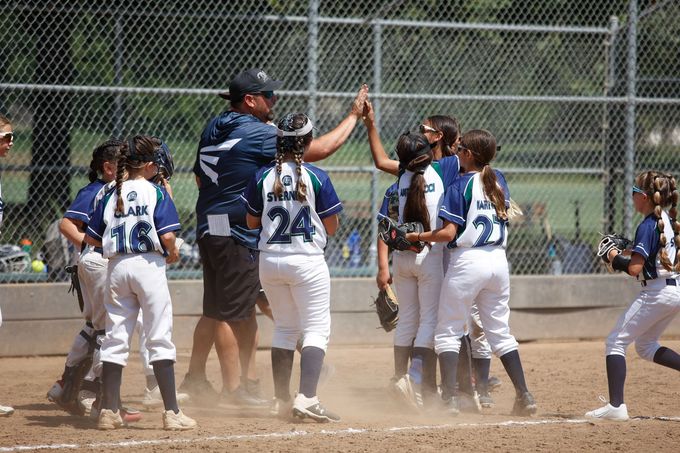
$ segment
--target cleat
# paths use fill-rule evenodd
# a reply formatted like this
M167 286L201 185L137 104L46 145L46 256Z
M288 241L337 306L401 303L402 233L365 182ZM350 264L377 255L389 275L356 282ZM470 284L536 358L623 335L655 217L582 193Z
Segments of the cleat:
M320 403L318 397L308 398L301 394L297 394L293 406L292 413L294 417L302 420L306 418L310 418L320 423L329 422L335 422L340 421L340 416L329 411Z
M292 409L293 403L292 398L287 401L274 397L271 403L269 412L272 417L280 418L285 419L290 417Z
M482 408L493 408L495 403L494 402L494 401L490 395L481 395L483 396L479 396L479 402Z
M80 410L82 411L84 416L89 416L94 402L96 398L96 393L88 390L80 390L78 394L77 402Z
M185 415L181 410L176 414L172 410L168 410L163 412L163 428L166 430L176 431L179 430L188 430L193 429L197 426L197 422L193 419Z
M390 385L390 391L402 401L412 408L419 412L423 407L422 393L420 391L420 386L414 383L409 375L406 374L398 378L396 376L392 378Z
M47 393L47 399L51 402L56 403L60 398L63 392L63 380L61 379L54 383L50 389Z
M203 402L207 404L215 404L219 401L220 395L212 386L208 380L204 377L198 378L193 377L187 373L183 381L178 390L180 392L184 394L188 394L191 399L196 402Z
M97 428L101 430L111 430L118 429L127 425L121 417L120 411L115 412L111 410L107 409L102 409L99 414L98 419Z
M533 397L530 392L526 392L521 395L517 396L515 400L512 412L512 415L527 416L534 415L537 411L537 406L535 401Z
M149 409L163 406L163 402L159 387L157 386L152 390L147 389L149 388L145 388L143 398L141 402L145 409ZM190 398L187 393L181 393L177 392L176 397L177 403L183 403L187 402Z
M627 408L626 404L622 404L618 407L615 407L608 403L607 404L604 397L600 396L600 400L606 403L606 405L602 407L586 413L585 417L593 419L609 420L614 421L628 421L629 419Z
M12 414L14 413L14 408L7 406L0 405L0 417L13 415Z
M446 400L443 400L443 410L446 415L455 416L459 416L460 410L458 406L458 402L456 397L451 397Z
M481 407L480 400L476 392L472 395L463 392L459 392L456 396L456 400L459 412L471 413L475 413L477 414L481 413Z
M266 408L270 406L270 401L260 398L249 393L243 386L240 386L232 392L223 392L221 395L222 403L245 408Z

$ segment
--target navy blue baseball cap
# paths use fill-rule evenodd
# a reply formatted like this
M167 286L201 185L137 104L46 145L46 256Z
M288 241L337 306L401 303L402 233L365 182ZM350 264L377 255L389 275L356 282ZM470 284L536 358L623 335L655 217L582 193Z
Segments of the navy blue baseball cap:
M267 75L265 71L258 68L253 68L242 72L235 76L230 83L228 92L219 93L219 96L232 102L238 102L242 100L246 94L252 94L266 92L272 92L276 90L282 85L282 81L272 79Z

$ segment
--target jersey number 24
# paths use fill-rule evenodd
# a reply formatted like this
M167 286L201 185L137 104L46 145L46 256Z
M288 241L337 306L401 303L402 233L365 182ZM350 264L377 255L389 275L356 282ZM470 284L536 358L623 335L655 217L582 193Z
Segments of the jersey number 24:
M302 236L305 242L311 242L315 233L315 228L312 223L309 206L302 206L291 222L291 213L284 206L274 206L268 211L267 215L271 221L275 223L278 218L279 222L274 232L266 243L271 244L290 244L293 236Z

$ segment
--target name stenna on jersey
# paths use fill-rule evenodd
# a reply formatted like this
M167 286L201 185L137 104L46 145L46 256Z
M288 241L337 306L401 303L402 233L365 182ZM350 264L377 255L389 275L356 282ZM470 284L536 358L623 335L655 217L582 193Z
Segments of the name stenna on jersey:
M266 197L268 202L283 201L293 201L297 200L297 196L295 191L283 191L281 195L277 197L274 192L268 192Z
M128 208L126 213L121 214L117 212L113 213L115 218L122 218L130 216L136 216L149 215L148 210L148 205L141 206L131 206Z
M424 193L428 193L436 191L435 187L435 183L429 183L431 184L426 184L425 187ZM409 190L409 188L402 188L400 191L400 196L405 198L408 194Z

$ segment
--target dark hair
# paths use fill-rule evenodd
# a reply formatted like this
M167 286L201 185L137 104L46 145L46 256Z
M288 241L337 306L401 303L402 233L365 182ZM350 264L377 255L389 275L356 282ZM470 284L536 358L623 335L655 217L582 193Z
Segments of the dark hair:
M277 152L275 157L276 163L276 178L274 184L273 191L278 198L283 194L283 186L280 179L282 162L284 158L287 154L294 157L296 164L296 196L298 201L302 202L306 201L306 195L307 187L302 178L302 160L303 154L306 148L311 142L313 138L313 133L311 129L307 134L299 136L277 136ZM304 113L290 113L283 117L279 122L277 126L280 131L287 132L293 132L302 129L310 120Z
M442 133L442 138L437 143L439 143L442 151L442 157L455 155L456 150L454 145L460 136L460 128L458 120L454 117L443 115L435 115L425 118L429 121L433 128Z
M0 127L6 125L12 125L11 121L4 115L0 114Z
M662 265L667 271L680 271L680 223L676 220L677 216L677 207L679 196L676 186L676 179L670 174L663 173L656 171L647 171L639 174L635 180L636 185L651 199L654 204L654 214L657 220L657 227L660 233L660 242L661 246L659 258ZM664 224L661 210L665 207L670 207L668 213L673 231L676 250L675 264L671 263L666 250L667 239L664 233Z
M496 154L496 139L489 131L483 130L472 130L465 133L461 139L461 146L466 149L470 150L477 167L481 168L481 176L484 193L494 205L498 218L504 220L508 220L507 209L505 203L505 196L503 191L499 184L495 173L489 164L494 158Z
M156 137L142 135L138 135L131 138L121 146L120 158L118 158L116 178L116 192L117 196L116 213L124 213L124 202L121 196L122 183L126 178L126 172L128 177L137 170L143 167L145 163L153 161L157 150L160 148L162 142Z
M403 214L403 222L422 222L425 231L430 231L430 217L425 198L425 184L424 171L431 164L433 157L431 146L426 137L423 134L406 132L399 137L396 148L401 167L414 173L411 180Z
M88 174L88 178L90 182L96 181L101 173L103 173L103 166L105 162L115 162L119 157L125 144L123 141L116 139L110 139L95 148L92 154L92 159L90 163L90 168Z

